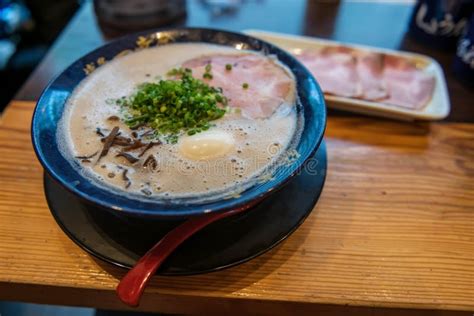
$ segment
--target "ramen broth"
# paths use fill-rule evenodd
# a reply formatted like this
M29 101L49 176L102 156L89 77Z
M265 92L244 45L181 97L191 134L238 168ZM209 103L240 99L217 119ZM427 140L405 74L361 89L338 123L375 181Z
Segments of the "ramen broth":
M103 184L107 189L146 196L171 197L197 196L231 189L259 176L284 153L297 130L297 116L295 108L295 94L294 87L285 103L278 107L270 117L263 119L253 119L245 117L239 112L231 109L221 118L213 121L210 129L191 136L185 134L179 137L177 143L168 143L163 140L161 144L144 134L150 135L150 129L144 126L132 131L121 119L123 114L121 106L109 101L131 95L139 83L156 81L159 76L165 77L169 70L178 66L192 58L210 54L234 54L251 53L230 48L215 45L192 43L194 44L174 44L142 50L115 59L98 68L84 79L69 98L58 131L58 137L63 155L86 176ZM99 157L107 137L115 127L119 127L120 136L135 141L139 139L147 143L154 141L153 146L143 147L122 156L123 146L111 146L107 154Z

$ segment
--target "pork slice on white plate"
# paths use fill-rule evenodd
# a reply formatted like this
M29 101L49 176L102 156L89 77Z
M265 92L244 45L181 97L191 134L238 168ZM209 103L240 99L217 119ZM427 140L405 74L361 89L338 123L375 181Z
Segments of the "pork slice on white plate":
M319 83L324 93L347 97L359 97L361 94L361 87L358 78L356 66L356 60L350 51L332 47L319 50L306 50L296 56L310 71Z
M425 73L419 69L412 63L403 58L397 57L398 56L385 55L384 62L384 78L386 86L387 86L388 98L382 101L385 103L395 105L406 108L415 110L423 108L431 99L435 88L435 80L434 76Z
M358 77L361 87L362 92L360 98L365 100L374 101L382 100L388 97L387 91L383 76L384 72L383 55L384 54L368 52L360 52L357 56L357 66L356 66Z

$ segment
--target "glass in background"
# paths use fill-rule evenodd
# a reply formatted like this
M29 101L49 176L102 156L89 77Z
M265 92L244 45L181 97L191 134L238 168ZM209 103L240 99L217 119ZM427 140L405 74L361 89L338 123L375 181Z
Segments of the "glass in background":
M458 40L464 29L473 10L474 4L474 0L418 0L417 4L413 12L409 28L409 34L417 41L423 44L436 48L448 51L454 51Z
M466 27L464 34L459 41L454 62L453 67L454 72L457 78L463 83L468 86L472 88L474 87L474 14L472 14L467 26Z
M94 0L94 8L100 28L106 37L115 37L129 33L170 25L182 24L186 16L186 0Z

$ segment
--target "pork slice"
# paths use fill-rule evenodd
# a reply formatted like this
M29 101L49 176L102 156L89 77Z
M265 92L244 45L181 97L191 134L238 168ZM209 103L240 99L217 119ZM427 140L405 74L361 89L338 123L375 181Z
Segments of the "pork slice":
M406 108L415 110L423 108L431 99L435 88L435 80L434 76L425 73L419 69L411 62L405 58L394 56L386 55L384 59L384 78L388 94L388 98L383 101L385 103L395 105Z
M317 80L325 93L350 98L359 98L370 101L376 101L412 109L420 109L430 101L435 87L435 78L419 69L408 59L396 56L368 52L364 52L341 46L328 47L318 50L306 50L296 56L310 71Z
M346 97L355 97L360 96L360 86L356 69L356 60L350 51L342 50L334 48L328 48L320 50L307 50L296 56L308 69L316 79L325 93Z
M222 88L224 95L228 98L229 106L241 109L243 115L250 118L266 118L272 115L277 108L285 102L294 103L295 97L295 92L294 81L288 72L279 65L271 58L254 54L218 54L214 55L204 56L189 60L183 63L183 67L192 69L194 77L203 80L212 86ZM209 63L211 66L212 79L206 79L202 77L205 72L205 68ZM232 65L232 70L226 69L226 65ZM247 89L243 87L244 83L248 85Z
M357 72L361 87L362 93L360 97L365 100L372 101L382 100L388 96L383 77L383 55L378 53L362 52L357 55Z

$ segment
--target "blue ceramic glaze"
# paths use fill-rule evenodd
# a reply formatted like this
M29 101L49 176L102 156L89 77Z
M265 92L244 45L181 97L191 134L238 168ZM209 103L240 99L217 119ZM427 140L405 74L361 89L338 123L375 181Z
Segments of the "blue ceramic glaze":
M76 61L48 85L37 104L33 115L32 126L32 140L37 157L47 172L64 187L88 203L129 216L146 216L156 218L184 218L211 212L220 212L245 205L256 199L261 199L278 189L301 169L304 164L318 149L324 133L326 121L326 109L322 91L313 76L292 56L275 46L255 38L241 34L209 29L191 28L148 31L124 37L99 48ZM184 42L199 42L223 45L261 52L274 55L293 72L297 81L297 93L301 103L300 111L304 118L304 127L296 149L299 155L291 164L278 167L272 178L266 182L255 184L236 197L197 204L185 199L176 201L154 198L146 199L120 195L120 191L114 192L101 187L80 174L61 154L56 137L58 122L63 113L66 102L75 88L87 75L105 62L129 50L144 49L150 47Z

